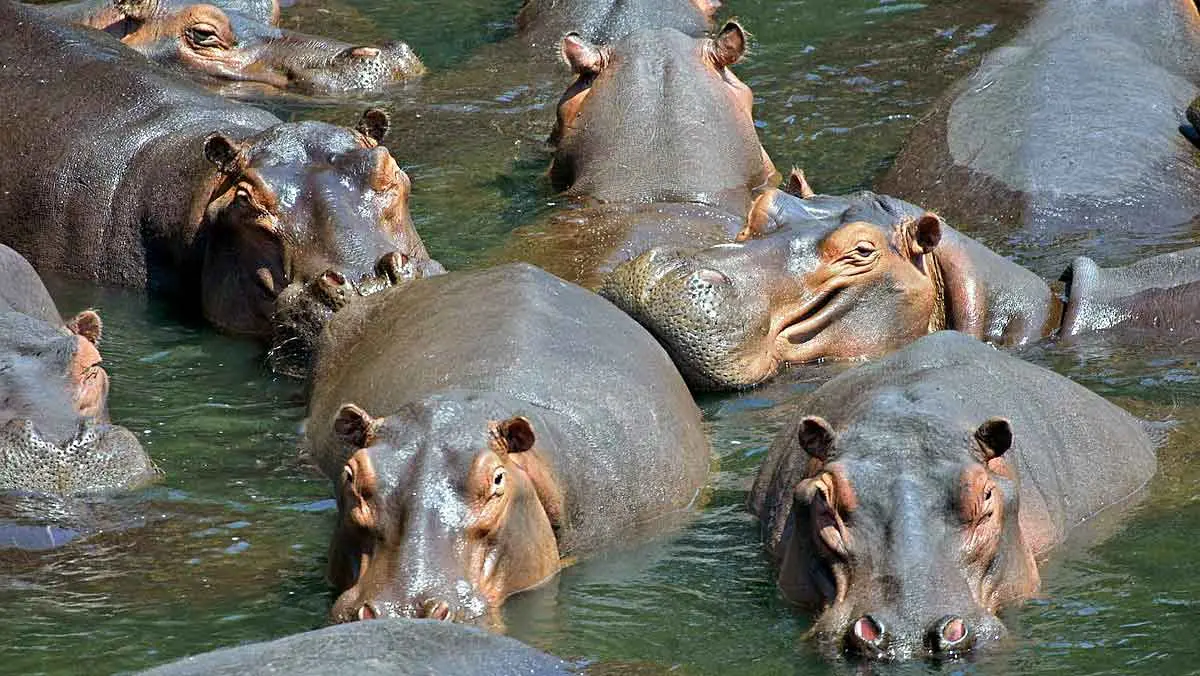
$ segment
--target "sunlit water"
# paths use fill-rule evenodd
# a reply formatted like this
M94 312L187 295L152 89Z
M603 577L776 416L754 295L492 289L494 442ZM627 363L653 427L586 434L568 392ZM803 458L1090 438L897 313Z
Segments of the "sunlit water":
M296 461L296 440L304 409L299 387L265 372L257 348L180 320L170 307L131 295L52 284L64 312L97 306L106 318L105 355L113 380L112 415L139 435L167 477L156 488L115 501L58 504L0 501L0 673L99 673L134 670L213 648L278 637L322 625L331 599L322 575L333 510L327 482ZM1075 347L1036 347L1025 355L1087 384L1151 420L1176 420L1145 500L1122 521L1103 520L1054 553L1044 568L1044 596L1009 614L1012 638L968 661L873 667L823 661L802 637L809 620L780 601L753 522L741 505L769 441L792 412L790 402L837 368L792 373L763 390L700 400L720 465L707 506L683 534L580 562L542 589L512 599L504 614L509 633L533 645L609 673L772 674L870 671L904 673L1183 673L1195 670L1200 651L1191 639L1200 610L1200 472L1191 461L1200 432L1200 349L1169 344L1120 348L1095 339ZM271 105L278 113L352 122L368 103L384 103L394 115L389 146L414 177L413 215L432 252L452 269L481 264L513 228L533 220L555 202L542 178L553 105L569 76L550 54L529 55L508 42L516 0L407 0L339 5L302 0L284 14L292 26L345 38L409 40L435 74L380 100L331 105ZM944 87L1017 29L1025 8L1022 3L882 2L875 0L729 0L728 6L756 36L751 55L737 71L755 90L761 138L779 166L802 165L820 191L837 192L867 186L899 148L905 133Z

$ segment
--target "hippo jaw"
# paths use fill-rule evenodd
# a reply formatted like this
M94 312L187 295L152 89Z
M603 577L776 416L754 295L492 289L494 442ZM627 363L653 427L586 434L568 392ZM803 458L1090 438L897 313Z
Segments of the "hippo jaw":
M82 421L76 434L61 445L43 437L32 421L27 419L12 419L0 429L0 491L7 491L64 496L132 490L155 480L160 474L134 435L125 428L88 420Z
M340 439L358 449L346 463L337 485L339 521L330 552L330 579L342 591L330 613L336 622L399 616L459 621L498 622L497 610L507 596L539 584L559 569L559 554L550 515L561 508L561 500L533 446L535 440L530 421L520 417L488 423L485 434L478 435L481 448L422 447L409 430L399 430L395 417L377 421L356 406L346 405L339 412L333 426ZM434 406L427 421L437 426L459 408L454 404Z
M898 433L866 425L835 431L823 418L808 415L796 426L796 441L809 462L803 478L793 488L779 575L780 590L793 602L822 609L810 633L826 652L877 660L958 657L1007 633L996 612L1035 593L1039 580L1033 554L1023 538L1019 521L1019 482L1014 465L1002 457L1012 444L1013 432L1007 419L986 419L974 430L946 430L944 421L914 420Z
M387 114L374 109L366 111L356 131L321 123L281 123L246 141L238 141L213 133L205 142L205 155L219 170L216 187L205 211L198 240L201 251L201 305L206 318L226 332L268 338L282 293L292 284L305 286L329 272L353 280L374 274L376 263L395 252L417 261L428 261L428 253L413 227L407 204L412 183L385 148L379 145L387 129Z

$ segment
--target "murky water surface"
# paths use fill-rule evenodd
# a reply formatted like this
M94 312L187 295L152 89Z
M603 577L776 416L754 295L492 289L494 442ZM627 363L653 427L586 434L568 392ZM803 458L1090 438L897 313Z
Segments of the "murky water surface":
M331 598L321 576L334 507L325 481L296 461L295 445L304 410L298 386L265 373L256 347L177 320L171 308L132 295L53 284L64 314L91 305L104 312L114 419L135 430L168 477L160 487L118 501L47 503L0 501L0 673L101 673L134 670L213 648L278 637L322 625ZM789 402L836 368L795 373L760 391L701 400L720 465L710 502L693 525L676 537L589 560L566 571L549 586L510 601L505 616L510 634L546 650L617 673L761 674L871 671L905 673L1195 673L1200 651L1192 637L1200 611L1200 470L1191 462L1200 432L1200 348L1165 343L1122 347L1095 339L1080 346L1032 348L1027 356L1069 375L1155 420L1176 420L1145 501L1124 520L1101 520L1054 553L1044 569L1044 597L1008 614L1013 637L970 661L873 667L822 661L802 637L809 620L780 601L743 500L769 441L790 414ZM284 12L289 26L350 39L407 38L435 74L380 101L272 106L279 113L351 122L368 103L384 103L394 114L389 146L414 177L413 215L432 252L452 269L482 264L513 228L533 220L554 202L542 177L554 102L570 77L550 54L530 54L507 42L517 0L301 0ZM831 0L729 0L727 5L755 35L752 55L736 70L756 93L760 133L778 166L803 165L818 191L837 192L867 186L899 148L905 133L944 87L1016 30L1027 7L1018 2Z

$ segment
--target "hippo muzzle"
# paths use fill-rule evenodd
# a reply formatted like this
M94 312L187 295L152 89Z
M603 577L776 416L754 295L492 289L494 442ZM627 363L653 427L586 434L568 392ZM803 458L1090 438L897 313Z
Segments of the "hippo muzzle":
M154 480L160 473L133 434L123 427L86 420L82 422L74 436L62 443L56 443L44 437L29 419L12 419L0 429L0 490L58 495L92 494L131 490Z

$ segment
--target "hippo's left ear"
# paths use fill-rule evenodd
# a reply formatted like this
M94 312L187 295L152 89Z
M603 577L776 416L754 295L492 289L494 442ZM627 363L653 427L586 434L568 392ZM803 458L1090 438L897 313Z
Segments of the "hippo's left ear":
M390 128L390 122L389 117L384 110L376 108L372 108L365 111L360 120L356 126L356 130L362 134L374 140L376 143L381 144Z
M218 132L210 135L204 140L204 149L205 157L227 175L234 175L240 173L243 164L242 153L245 146Z
M711 48L711 54L714 65L719 69L727 67L740 61L746 51L747 35L743 28L736 21L728 21L717 36L713 40Z
M333 425L334 432L338 439L357 449L369 446L373 440L377 422L361 408L354 404L344 404L334 418Z
M907 230L907 240L911 243L913 256L931 253L941 241L941 219L931 212L927 212L918 219L909 222L906 226Z
M517 453L527 451L533 448L536 438L531 422L523 416L516 416L506 420L491 423L488 431L495 442L498 451Z
M94 345L98 346L102 338L103 324L99 314L92 310L86 310L79 313L66 324L67 329L74 334L82 336Z
M802 449L814 459L825 462L832 456L835 437L833 429L826 420L818 416L806 416L800 421L797 434L797 439Z
M604 68L604 54L601 49L587 41L579 33L571 32L563 37L560 44L561 57L571 66L573 72L578 75L596 75Z
M1013 440L1013 430L1009 420L999 417L993 417L985 421L975 432L975 437L978 442L982 461L986 462L1000 457L1011 448Z

